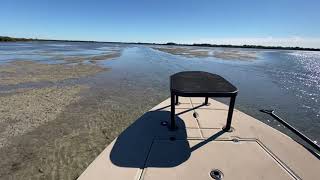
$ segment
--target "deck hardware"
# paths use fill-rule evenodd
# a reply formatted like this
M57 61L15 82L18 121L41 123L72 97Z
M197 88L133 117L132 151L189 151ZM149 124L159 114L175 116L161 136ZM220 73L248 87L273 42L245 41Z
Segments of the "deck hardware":
M213 169L210 173L210 175L213 179L220 180L223 178L223 173L218 169Z
M305 141L307 143L317 150L318 151L320 152L320 146L315 143L309 138L305 135L296 129L284 120L278 116L274 113L274 110L270 110L262 109L263 110L259 110L262 112L270 115L271 116L283 125L290 130L295 134Z
M236 128L230 127L230 129L228 130L225 129L225 126L221 129L224 131L230 133L236 130L234 129Z
M238 138L234 138L231 140L235 143L238 143L240 140Z
M167 126L168 125L168 121L161 121L161 125L163 126Z
M205 97L205 102L203 104L206 106L210 106L211 105L208 101L208 97Z
M199 116L200 115L196 112L194 112L193 115L194 118L198 118Z
M179 100L179 96L175 96L175 106L178 106L180 104Z

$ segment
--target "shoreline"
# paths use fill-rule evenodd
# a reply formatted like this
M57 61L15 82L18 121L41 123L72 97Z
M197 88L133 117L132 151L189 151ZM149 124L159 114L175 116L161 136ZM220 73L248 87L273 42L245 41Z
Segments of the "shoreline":
M254 51L242 52L237 50L231 49L218 50L200 49L191 48L179 47L174 47L170 48L164 47L152 47L152 49L167 53L174 55L185 56L183 57L191 58L195 58L193 57L200 58L205 58L212 57L225 60L232 60L249 61L253 61L257 59L258 55L258 53Z
M199 44L195 43L189 44L182 44L170 42L166 43L156 43L136 42L117 42L99 41L95 41L75 40L69 40L49 39L42 39L22 38L15 38L3 36L0 36L0 43L3 42L55 42L63 42L63 43L67 42L80 43L104 43L119 44L123 44L144 45L152 45L173 46L182 46L203 47L214 47L233 48L237 48L254 49L258 49L279 50L291 50L312 51L320 51L320 48L314 48L294 47L272 46L252 45L245 44L241 45L223 44L213 44L203 43ZM2 40L2 38L6 39L7 40Z

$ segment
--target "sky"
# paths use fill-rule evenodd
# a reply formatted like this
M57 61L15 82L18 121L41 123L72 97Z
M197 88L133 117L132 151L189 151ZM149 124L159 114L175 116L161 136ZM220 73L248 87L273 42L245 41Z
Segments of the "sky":
M0 36L6 36L51 39L84 40L121 42L147 42L164 43L168 42L185 43L197 43L230 44L238 45L249 44L275 46L294 46L320 48L320 0L314 0L197 0L71 0L1 0L0 9Z

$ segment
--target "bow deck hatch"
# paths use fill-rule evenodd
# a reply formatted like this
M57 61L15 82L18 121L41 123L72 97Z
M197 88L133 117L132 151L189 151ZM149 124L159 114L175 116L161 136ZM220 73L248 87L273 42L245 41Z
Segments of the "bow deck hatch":
M189 180L187 179L207 180L214 179L210 174L211 171L218 170L222 173L222 179L241 179L245 180L250 179L296 179L296 178L285 165L281 164L273 155L269 154L267 150L255 140L244 140L234 141L216 140L207 142L204 140L177 140L173 141L167 140L155 140L150 150L142 175L140 179L147 180L161 180L165 177L166 180L175 179L180 179Z

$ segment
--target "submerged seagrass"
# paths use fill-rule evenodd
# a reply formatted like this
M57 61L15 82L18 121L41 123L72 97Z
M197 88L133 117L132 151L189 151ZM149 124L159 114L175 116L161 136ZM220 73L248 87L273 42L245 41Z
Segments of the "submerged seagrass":
M37 82L44 81L55 82L67 79L74 78L78 78L86 76L95 74L102 71L107 69L96 65L84 64L69 64L71 65L63 64L43 64L35 62L29 61L15 61L8 64L0 66L0 84L5 85L24 83L31 82Z

